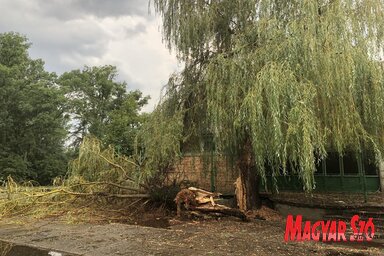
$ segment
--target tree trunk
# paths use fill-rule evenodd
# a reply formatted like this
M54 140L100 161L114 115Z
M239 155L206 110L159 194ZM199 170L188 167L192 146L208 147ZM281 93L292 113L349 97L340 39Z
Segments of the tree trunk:
M212 206L208 204L199 206L193 208L194 211L198 211L202 213L208 213L206 214L215 213L219 213L224 215L237 217L245 221L247 220L247 216L244 213L244 212L238 209L235 209L223 206L215 205L217 206Z
M259 191L259 184L260 176L257 174L256 169L254 162L253 152L251 143L249 139L247 139L240 153L238 162L239 176L235 183L236 185L236 197L239 209L244 212L255 209L259 209L261 206L261 201Z

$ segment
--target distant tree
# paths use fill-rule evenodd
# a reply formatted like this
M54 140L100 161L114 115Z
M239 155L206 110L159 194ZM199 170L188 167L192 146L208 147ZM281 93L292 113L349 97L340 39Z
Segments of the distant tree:
M73 119L72 138L73 146L77 147L85 136L90 134L100 139L103 143L114 144L118 150L125 154L132 154L134 139L137 130L142 122L142 117L139 111L148 102L148 97L143 97L141 92L137 91L127 92L126 82L116 82L117 71L115 66L102 66L100 67L86 67L82 70L76 70L64 73L59 80L60 85L64 87L69 104L69 112Z
M54 176L65 174L67 161L64 148L66 118L64 113L65 107L65 100L64 95L56 83L56 74L45 72L43 60L32 60L27 53L30 45L26 37L16 33L2 33L0 37L0 179L4 179L8 174L20 180L33 179L43 184L49 183Z
M180 148L170 141L186 141L190 138L201 138L207 133L212 134L218 152L230 152L235 157L241 181L245 192L242 199L245 203L245 210L261 206L258 194L260 177L265 180L267 174L278 175L285 172L288 164L301 179L306 190L311 190L314 185L315 162L325 157L328 149L336 150L341 154L348 148L359 151L367 147L373 148L379 159L384 147L384 90L383 67L378 61L378 55L384 46L384 0L357 1L353 0L313 0L305 1L257 0L243 1L223 0L201 1L179 0L154 0L154 6L163 19L163 36L169 47L175 49L180 60L185 62L184 70L172 78L167 86L165 96L154 117L159 131L174 133L171 135L148 134L148 145L169 145L169 148L146 150L156 153L157 161L164 161L162 155L169 156L169 152L177 153ZM151 136L157 140L155 144L150 141Z
M74 136L74 145L78 146L84 136L89 133L101 139L105 136L105 126L109 120L108 113L122 104L125 92L126 83L114 82L117 74L116 68L112 66L104 66L102 67L86 67L82 70L74 70L63 74L59 80L60 85L65 89L69 104L69 112L72 114L74 123L73 126L72 136Z
M140 111L145 104L147 104L149 97L143 97L141 92L137 90L130 92L126 94L124 99L120 107L114 110L109 113L109 121L106 126L105 137L104 142L107 144L115 145L118 152L128 156L134 154L135 147L139 146L136 141L137 134L142 125L146 120L148 116L144 113L140 113Z

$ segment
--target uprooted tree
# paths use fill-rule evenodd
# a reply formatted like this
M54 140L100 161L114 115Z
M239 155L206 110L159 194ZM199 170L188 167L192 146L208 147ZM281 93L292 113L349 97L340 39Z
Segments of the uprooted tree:
M381 61L384 35L384 0L310 0L306 1L254 0L244 1L222 0L153 0L155 10L163 17L163 36L170 49L174 49L179 59L185 63L183 71L173 76L166 87L164 97L153 115L152 140L149 144L159 148L154 157L148 159L159 168L164 168L170 164L165 159L174 159L182 150L181 146L201 141L206 134L212 134L217 153L228 151L236 157L243 194L244 210L259 207L258 185L261 177L265 182L267 174L278 175L285 173L288 163L301 179L305 190L313 190L316 161L325 158L329 149L336 150L341 154L348 148L359 152L366 147L374 148L378 160L383 151L384 139L382 132L384 128L384 89L383 66ZM147 152L155 151L147 145Z
M141 172L141 167L138 162L133 156L129 157L118 153L112 145L105 146L99 139L91 136L85 136L79 147L78 156L70 162L68 174L65 178L56 178L51 187L33 187L37 183L30 182L16 183L10 175L5 182L4 187L0 187L0 218L12 216L22 213L24 216L31 215L35 217L41 216L42 217L56 214L60 216L66 213L70 215L80 213L91 216L92 212L96 211L101 220L109 218L108 214L116 215L115 217L124 219L129 212L144 207L151 197L149 186L145 172ZM116 212L120 212L118 217Z

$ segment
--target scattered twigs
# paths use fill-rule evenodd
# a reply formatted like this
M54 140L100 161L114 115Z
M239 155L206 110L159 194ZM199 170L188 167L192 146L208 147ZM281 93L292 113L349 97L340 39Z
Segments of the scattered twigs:
M128 208L132 206L137 204L138 203L143 199L141 198L138 199L134 201L130 204L126 206Z

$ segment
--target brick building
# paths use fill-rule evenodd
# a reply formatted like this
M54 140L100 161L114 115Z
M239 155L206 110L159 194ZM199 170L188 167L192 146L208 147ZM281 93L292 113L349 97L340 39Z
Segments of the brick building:
M378 167L372 153L357 154L349 152L341 156L334 152L330 152L327 159L318 164L315 174L315 178L316 184L315 191L344 192L369 192L384 191L384 162ZM169 174L170 180L184 181L192 185L211 191L217 191L226 194L233 194L235 189L234 183L238 175L233 161L228 156L216 155L211 152L202 154L185 154L182 159ZM284 176L278 176L275 181L280 191L300 191L303 187L299 178L296 174ZM267 189L271 191L273 178L268 176Z

